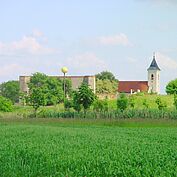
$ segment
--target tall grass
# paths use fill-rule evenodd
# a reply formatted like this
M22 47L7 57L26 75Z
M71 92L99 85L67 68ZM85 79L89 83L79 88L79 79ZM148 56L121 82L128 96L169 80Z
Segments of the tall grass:
M133 109L125 110L124 112L118 111L113 111L115 110L103 112L87 111L86 114L83 112L67 111L63 112L51 110L42 109L38 114L38 117L43 118L78 118L97 119L120 119L135 118L133 119L140 118L161 119L177 119L177 110L166 110L148 109L139 110L137 109Z

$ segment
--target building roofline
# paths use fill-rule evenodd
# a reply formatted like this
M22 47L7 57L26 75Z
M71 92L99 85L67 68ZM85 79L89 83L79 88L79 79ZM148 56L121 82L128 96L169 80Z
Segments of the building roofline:
M76 76L72 76L68 75L64 77L68 78L66 77L71 78L77 78L90 77L97 77L94 75L90 75ZM58 77L62 78L65 76L55 75L47 75L50 77ZM23 75L18 77L32 77L32 75L25 76Z
M135 80L137 81L133 80L129 81L131 80L119 80L119 82L149 82L146 80L147 81L142 80L144 81L140 80Z

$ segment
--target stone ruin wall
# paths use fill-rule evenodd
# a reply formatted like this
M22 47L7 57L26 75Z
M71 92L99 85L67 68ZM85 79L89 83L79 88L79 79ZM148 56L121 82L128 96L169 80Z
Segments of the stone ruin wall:
M79 87L83 82L87 83L94 92L95 94L96 92L96 81L95 76L66 76L66 79L71 79L72 87L73 90L77 90ZM28 84L30 81L31 76L21 76L19 77L20 87L20 91L23 92L28 93L29 89L28 88ZM65 78L62 76L49 76L51 77L55 77L61 79Z

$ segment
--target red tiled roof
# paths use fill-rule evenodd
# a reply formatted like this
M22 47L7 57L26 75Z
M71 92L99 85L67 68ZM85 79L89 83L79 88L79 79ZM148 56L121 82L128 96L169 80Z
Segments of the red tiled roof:
M129 93L131 92L131 88L133 92L137 92L137 90L140 90L142 92L147 92L148 90L148 81L119 81L118 90L119 93Z

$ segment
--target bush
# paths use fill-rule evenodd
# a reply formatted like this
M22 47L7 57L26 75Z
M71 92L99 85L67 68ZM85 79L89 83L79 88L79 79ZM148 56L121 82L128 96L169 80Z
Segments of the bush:
M11 112L13 110L13 106L11 101L8 99L4 97L0 96L0 111L5 112Z
M93 105L93 110L96 111L100 112L103 111L108 111L108 103L106 99L104 100L96 100Z
M177 94L174 94L174 105L177 110Z
M156 102L157 106L158 104L158 109L160 110L164 110L167 106L166 102L162 101L160 97L158 97L155 102Z
M120 94L120 96L117 100L117 109L122 111L123 112L126 108L127 110L128 104L128 100L125 94Z
M143 105L147 110L149 107L149 105L146 99L144 99L142 105L143 103Z
M130 96L128 102L129 100L129 106L132 108L136 107L135 106L135 97L132 95Z
M73 107L73 105L72 100L65 99L64 104L65 109L68 110Z

